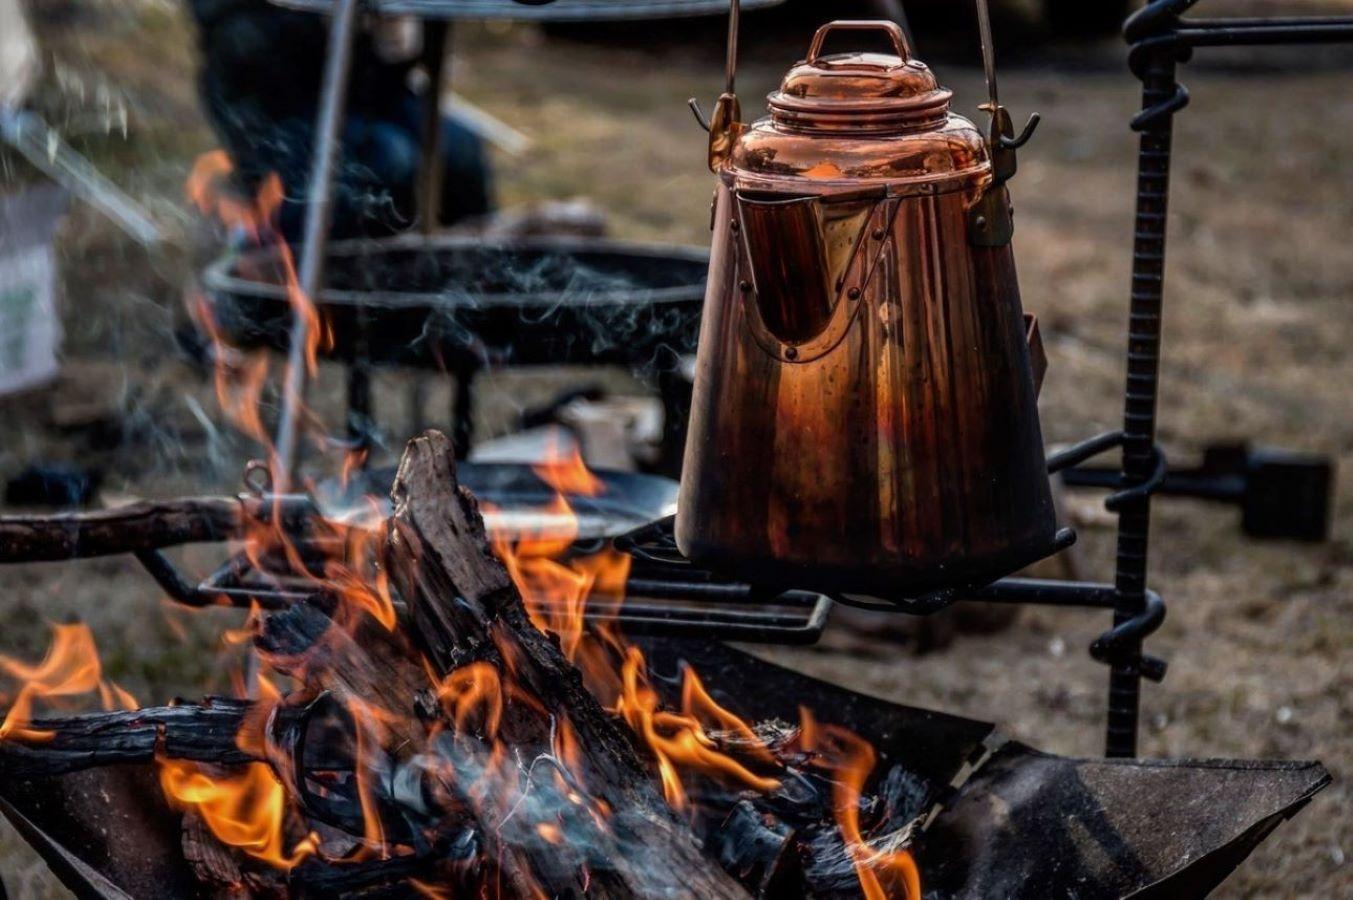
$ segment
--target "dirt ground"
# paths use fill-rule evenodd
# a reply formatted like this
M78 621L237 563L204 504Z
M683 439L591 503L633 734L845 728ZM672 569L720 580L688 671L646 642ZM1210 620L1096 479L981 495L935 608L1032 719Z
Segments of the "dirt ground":
M1144 689L1142 753L1149 756L1320 759L1335 783L1256 852L1216 896L1329 898L1353 895L1353 831L1346 778L1353 767L1353 401L1353 255L1346 249L1353 230L1353 58L1336 52L1203 54L1183 72L1195 100L1177 124L1160 435L1173 461L1189 463L1210 443L1234 438L1333 456L1344 474L1335 499L1333 539L1320 545L1247 541L1234 508L1166 498L1155 505L1152 582L1170 604L1169 620L1149 646L1171 663L1167 679ZM194 45L179 5L156 0L55 3L34 3L49 65L38 106L150 209L175 238L167 248L139 248L77 204L61 236L66 369L54 389L0 402L0 476L36 459L65 459L104 467L104 501L235 489L250 446L220 424L209 380L176 354L172 337L199 266L219 250L220 236L186 211L180 187L193 156L214 146L193 90ZM686 97L712 98L721 82L717 34L694 31L696 44L637 48L545 37L535 30L463 26L456 37L455 88L531 138L529 153L496 159L503 204L585 196L607 212L616 236L704 244L711 181ZM1009 51L1001 97L1017 114L1040 110L1045 123L1021 158L1016 245L1026 307L1042 316L1051 363L1040 410L1049 443L1067 442L1117 426L1120 415L1135 142L1126 125L1139 100L1118 43L1047 44L1033 36ZM1107 622L1094 614L1038 610L995 635L960 634L949 647L926 653L881 620L874 636L834 628L817 649L765 651L790 666L879 696L998 722L1009 733L1045 750L1074 755L1100 754L1107 675L1084 651ZM219 629L239 617L217 612L190 615L168 608L129 560L11 568L0 583L0 652L34 660L47 642L47 623L78 616L93 626L109 674L146 702L226 689ZM500 431L516 409L579 373L505 374L492 377L481 402L481 433ZM740 88L751 111L798 51L800 40L759 39L750 27ZM0 874L13 897L65 896L39 861L0 823ZM983 97L972 46L951 35L935 39L933 63L970 114ZM1088 576L1107 577L1112 560L1112 525L1090 493L1072 496ZM386 373L377 387L393 446L402 438L405 373ZM0 189L34 179L24 164L0 150ZM325 371L319 410L337 423L340 374ZM1214 10L1321 9L1331 4L1217 2ZM204 570L214 559L209 548L185 554L185 565ZM434 385L428 408L447 409L446 387Z

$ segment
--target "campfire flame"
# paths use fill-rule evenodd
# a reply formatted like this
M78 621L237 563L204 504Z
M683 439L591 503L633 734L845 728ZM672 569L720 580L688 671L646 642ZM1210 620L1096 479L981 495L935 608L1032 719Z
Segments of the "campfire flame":
M805 751L815 755L817 764L833 773L833 808L863 891L868 900L884 900L889 897L904 897L910 900L921 900L919 871L911 854L907 850L890 851L872 846L863 835L860 822L860 802L865 783L874 769L876 754L871 744L849 730L835 725L818 723L811 710L801 707L800 745Z
M283 825L286 814L285 790L266 763L255 762L227 771L179 760L161 759L159 763L159 777L162 790L170 803L178 808L196 812L217 839L279 869L289 870L316 851L317 838L307 836L288 853L284 849Z
M301 288L291 248L271 226L286 195L281 179L275 172L265 178L252 200L245 200L229 181L235 169L223 149L201 154L191 170L185 188L186 197L205 215L214 216L230 230L244 234L255 244L266 242L275 249L282 283L292 314L307 323L304 363L310 376L317 374L320 349L332 347L333 335L314 303ZM236 427L268 449L275 482L280 480L270 438L262 423L260 399L270 369L265 351L244 355L225 342L204 298L197 296L191 305L191 313L210 339L216 360L216 393L223 412Z
M156 756L160 785L169 804L198 816L217 841L284 872L315 855L334 864L412 852L399 843L409 824L383 820L394 781L414 775L433 804L470 804L501 829L518 817L534 839L577 855L583 885L591 878L580 833L609 830L614 811L591 792L575 723L555 716L518 676L517 649L490 631L497 660L469 660L443 677L424 659L433 710L419 710L418 721L359 696L335 696L347 714L353 747L351 781L363 825L341 856L331 855L289 787L307 778L272 741L273 716L289 703L317 701L293 695L265 672L287 678L311 665L325 666L328 652L370 621L398 640L399 609L382 558L384 531L356 523L322 522L301 548L276 517L250 524L243 550L261 571L280 565L339 604L331 627L299 660L259 657L260 670L247 686L255 701L235 737L237 747L260 761L226 767ZM491 545L517 587L534 627L555 637L564 656L581 670L585 685L637 738L671 807L695 817L705 790L770 793L779 790L786 770L784 747L773 747L748 723L714 699L693 669L682 669L680 709L665 708L641 649L626 640L613 621L587 622L588 603L600 599L612 610L625 599L632 558L611 548L581 556L575 550L581 524L570 498L597 497L607 488L574 447L556 447L533 471L555 494L529 527L485 503ZM795 749L832 784L832 806L864 896L921 899L918 871L910 853L870 843L860 817L860 798L877 760L872 745L846 729L817 721L805 708ZM0 671L23 682L0 728L0 740L43 741L52 733L30 728L34 702L98 691L105 705L135 709L135 699L104 678L91 633L84 625L58 625L50 652L35 666L0 656ZM282 199L280 180L269 177L257 197L247 202L222 187L232 170L224 153L214 152L195 164L186 192L198 207L256 240L278 240L282 282L294 310L312 320L305 364L313 370L326 333L316 310L299 288L290 252L268 226ZM216 345L216 387L222 410L239 429L272 452L260 408L269 365L264 355L244 356L223 344L206 303L198 303L197 317ZM508 733L524 711L550 724L546 752L528 765L516 756ZM243 626L222 639L250 646L261 617L256 605ZM428 897L451 896L444 885L418 880L414 888ZM349 454L340 460L345 484L360 460ZM518 876L512 890L545 894ZM374 505L368 526L381 518Z
M41 662L34 666L6 656L0 656L0 671L22 683L0 728L0 740L8 739L31 742L51 740L52 732L28 728L35 701L71 697L98 691L104 709L136 709L139 705L134 697L111 681L103 680L101 663L90 628L82 623L55 625L52 644Z

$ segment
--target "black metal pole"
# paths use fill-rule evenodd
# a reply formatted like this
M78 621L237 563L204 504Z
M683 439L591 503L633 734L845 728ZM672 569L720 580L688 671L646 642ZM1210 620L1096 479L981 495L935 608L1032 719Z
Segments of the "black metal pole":
M443 173L441 111L440 103L448 78L446 55L450 26L446 20L431 20L424 24L423 66L427 79L423 100L421 130L421 164L418 193L418 213L422 235L429 236L434 234L439 226Z
M451 440L457 461L467 459L472 448L474 437L474 384L479 370L471 363L466 363L457 367L454 372L454 381Z
M364 449L370 446L373 428L371 394L371 364L364 355L359 355L349 363L347 375L347 413L346 432L355 449Z
M298 280L303 302L314 303L320 292L332 209L334 172L337 162L339 140L345 115L346 99L358 0L338 0L330 24L319 110L315 132ZM288 490L298 462L300 429L308 380L306 349L310 339L310 316L301 310L294 310L289 336L287 368L284 375L282 412L277 431L274 489L282 494Z
M1128 487L1149 481L1156 466L1155 443L1169 181L1172 138L1172 115L1188 98L1176 81L1177 58L1173 49L1147 55L1142 71L1144 112L1135 123L1141 133L1140 139L1123 436L1122 483ZM1145 493L1125 502L1120 509L1116 560L1114 624L1118 626L1142 613L1146 601L1149 539L1150 495ZM1140 697L1140 669L1122 662L1111 667L1106 734L1106 757L1127 757L1136 755ZM1125 651L1140 654L1140 639Z

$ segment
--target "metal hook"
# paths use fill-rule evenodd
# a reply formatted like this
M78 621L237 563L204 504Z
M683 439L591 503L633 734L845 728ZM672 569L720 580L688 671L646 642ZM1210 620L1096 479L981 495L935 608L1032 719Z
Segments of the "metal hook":
M246 463L242 479L245 489L258 497L262 497L271 492L273 487L273 480L271 467L267 462L256 459L251 459Z
M711 129L711 124L696 98L693 97L688 100L688 105L698 123L707 134Z
M1013 138L1002 135L999 139L999 145L1001 149L1014 150L1021 148L1030 140L1041 121L1041 114L1034 112L1019 135Z

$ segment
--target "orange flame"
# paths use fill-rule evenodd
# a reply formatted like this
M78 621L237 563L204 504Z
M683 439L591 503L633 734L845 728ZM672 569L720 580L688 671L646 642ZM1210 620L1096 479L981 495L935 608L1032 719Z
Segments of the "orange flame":
M692 671L686 671L681 714L660 709L659 695L650 687L642 651L627 644L607 622L589 631L586 620L587 603L595 598L605 598L610 606L623 601L631 558L612 549L584 557L567 557L578 534L578 520L564 493L595 497L605 486L585 465L576 447L562 452L557 445L533 471L558 493L540 511L543 521L530 530L511 529L500 517L490 536L494 548L520 592L534 625L557 636L565 656L581 668L588 687L597 695L614 701L616 710L652 752L667 801L678 810L688 805L688 793L679 772L688 770L762 791L775 790L779 781L758 775L720 749L704 723L730 734L758 762L773 763L773 757L749 726L711 698ZM578 766L564 757L569 769L576 772ZM485 506L490 519L499 511Z
M347 529L344 535L344 549L340 557L328 560L324 567L325 586L336 593L340 599L353 610L366 613L388 631L394 631L397 618L387 570L376 565L384 535L383 529L354 527ZM293 565L304 571L304 564L298 560Z
M643 740L655 756L666 799L674 808L683 809L687 804L687 793L678 774L678 767L686 767L708 775L740 783L753 790L768 792L779 787L779 780L757 775L720 750L696 718L659 710L659 697L648 684L643 654L636 646L627 649L622 672L623 693L617 705L617 711ZM738 726L749 734L751 729L739 721ZM732 716L720 708L721 713Z
M563 495L557 493L547 506L539 511L545 522L530 529L513 529L509 523L502 523L491 529L491 544L517 586L532 622L540 630L557 634L566 658L576 663L585 630L586 603L593 595L622 598L631 560L627 555L608 550L589 556L561 561L578 535L578 519ZM489 504L484 504L485 512L491 517L498 511Z
M865 783L874 769L877 754L867 740L840 726L818 723L809 709L800 707L801 731L799 741L803 749L817 755L817 764L832 772L834 813L849 852L863 892L868 900L885 900L890 897L901 897L907 900L922 900L919 871L911 854L905 850L887 850L873 847L863 835L860 823L860 800Z
M503 688L498 671L488 662L475 662L454 671L445 678L437 690L437 697L460 731L468 731L476 715L482 723L482 734L491 741L497 737L503 714Z
M284 843L285 795L283 787L266 763L254 762L229 772L214 771L191 761L159 759L159 780L164 794L175 807L196 812L218 840L278 868L289 870L316 851L318 840L313 834L303 839L287 854Z
M389 857L389 849L386 843L384 826L378 810L372 785L370 761L383 745L387 724L394 718L389 712L350 695L346 700L346 705L354 723L356 742L355 772L359 802L363 816L364 838L368 848L375 848L381 858Z
M186 197L205 215L213 216L229 228L245 232L257 244L267 235L273 239L279 270L273 277L279 277L293 315L305 321L308 329L303 361L310 375L317 373L319 348L332 346L333 335L319 315L317 307L301 288L292 251L271 226L285 197L285 189L279 176L273 172L262 181L254 198L244 199L230 180L235 168L226 152L218 149L203 154L195 161L185 186ZM205 302L198 298L192 311L213 342L217 361L216 385L218 398L225 413L242 431L271 449L259 412L259 399L268 371L266 358L261 354L249 358L242 364L230 364L242 355L225 345Z
M34 702L40 699L68 697L98 691L104 708L136 709L138 705L134 697L117 685L102 678L102 667L91 631L86 624L75 623L54 626L53 641L42 661L36 665L30 665L10 657L0 656L0 671L23 683L0 728L0 740L7 739L34 742L51 740L53 732L26 728L31 721Z
M546 450L546 460L533 466L533 472L558 493L592 497L600 495L605 489L604 483L593 474L584 462L579 447L575 444L564 450L557 437L552 439Z

